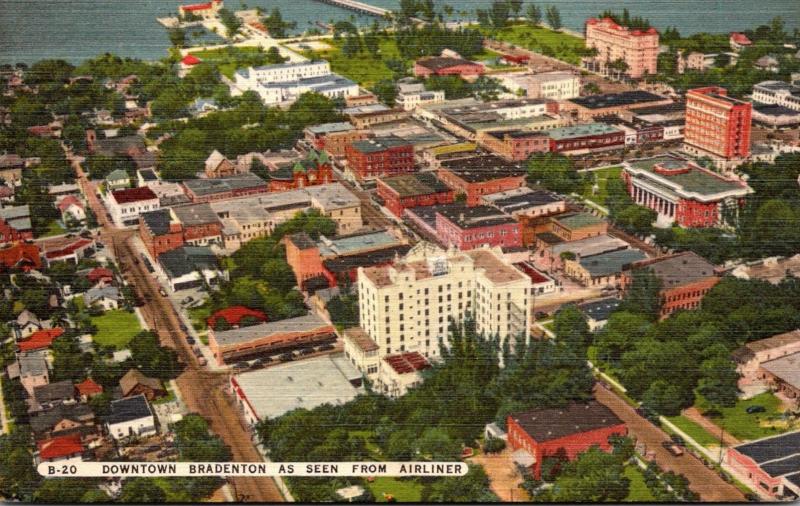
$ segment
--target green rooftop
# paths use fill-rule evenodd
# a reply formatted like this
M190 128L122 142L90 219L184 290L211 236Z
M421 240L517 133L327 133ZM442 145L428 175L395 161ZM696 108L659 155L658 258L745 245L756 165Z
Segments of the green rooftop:
M552 129L545 132L555 141L589 136L601 135L622 132L618 128L602 123L588 123L590 124L577 125Z
M604 220L589 213L575 213L555 218L553 219L566 228L573 230L595 225L605 222Z
M723 177L709 170L702 168L687 161L667 155L647 159L629 162L630 167L648 172L646 177L652 184L667 183L680 187L684 191L697 194L711 196L716 194L739 190L749 194L748 189L741 182ZM668 170L676 170L674 174L657 172L656 168L660 166Z

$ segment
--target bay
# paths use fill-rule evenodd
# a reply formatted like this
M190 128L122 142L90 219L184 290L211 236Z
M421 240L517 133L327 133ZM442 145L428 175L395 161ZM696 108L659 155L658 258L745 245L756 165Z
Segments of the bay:
M155 19L175 13L179 4L191 2L176 0L0 0L0 63L34 62L44 58L61 58L75 63L105 52L146 59L158 59L164 57L169 46L166 30ZM581 31L586 18L608 8L618 10L628 7L632 14L646 17L659 29L675 25L683 35L701 31L720 32L750 28L767 22L775 16L781 16L790 30L800 26L800 2L792 0L738 0L555 0L535 2L543 6L551 3L558 6L565 28ZM354 16L352 12L313 0L227 0L226 7L233 9L260 7L267 10L277 6L286 19L297 22L299 32L312 27L318 21L352 20L360 24L370 23L373 18ZM437 7L448 3L456 10L455 17L474 18L475 9L489 6L492 0L435 0ZM400 0L366 0L371 4L391 9L398 6Z

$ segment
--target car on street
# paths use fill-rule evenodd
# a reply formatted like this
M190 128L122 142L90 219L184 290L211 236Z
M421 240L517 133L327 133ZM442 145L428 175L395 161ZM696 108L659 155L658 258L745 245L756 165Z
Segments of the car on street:
M236 363L233 367L235 369L247 369L251 366L250 365L248 362L238 362L240 363Z
M663 447L669 451L672 455L677 457L681 456L685 453L682 448L676 444L670 441L664 441L662 444Z
M189 336L187 336L186 340L189 345L194 345L196 341L195 340L193 337Z
M763 413L766 411L765 407L760 405L754 405L747 408L746 409L746 413L750 414Z
M317 349L320 351L325 351L332 350L336 347L332 344L326 344L319 346Z
M279 360L282 362L286 362L294 360L294 357L292 353L284 353L279 356Z
M680 435L674 434L671 437L672 442L676 444L681 446L685 446L685 441Z
M159 294L163 297L167 297L167 294L163 288L159 288L158 290Z
M183 323L179 323L179 328L184 332L188 332L188 330L187 326Z

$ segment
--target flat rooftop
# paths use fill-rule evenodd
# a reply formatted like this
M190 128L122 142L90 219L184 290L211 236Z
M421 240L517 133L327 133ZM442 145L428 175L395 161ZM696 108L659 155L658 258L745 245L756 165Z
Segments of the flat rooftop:
M617 133L622 133L621 129L607 124L606 123L593 123L563 127L545 131L544 133L556 141L576 138L587 137Z
M355 127L351 124L347 122L335 122L331 123L327 123L316 125L311 125L305 129L311 133L319 135L353 130Z
M600 224L605 222L605 220L590 213L584 212L575 212L577 213L564 214L551 219L566 228L573 230Z
M440 165L441 169L446 169L468 183L479 183L507 177L517 177L527 175L527 168L515 163L509 162L495 155L481 155L479 156L440 161Z
M235 345L245 343L258 339L286 333L300 333L309 332L331 325L314 313L310 313L306 315L244 327L214 333L214 338L220 346L224 346Z
M790 385L795 388L800 388L800 352L781 357L777 359L762 363L761 367L780 379L782 381Z
M772 477L794 474L800 467L800 430L767 438L733 447L734 450L750 458Z
M379 180L384 184L396 192L401 197L407 197L431 194L452 191L449 187L440 181L433 172L418 172L420 173L408 174L385 178Z
M397 147L412 145L411 142L399 137L393 135L382 137L356 141L351 144L353 148L363 153L374 153Z
M647 172L648 181L661 182L667 192L678 189L708 197L728 192L740 193L744 195L753 191L740 181L725 178L711 171L698 166L687 160L671 155L662 155L656 157L625 162L627 166L639 171ZM659 166L677 171L673 173L656 172ZM687 170L680 170L683 166Z
M693 283L699 281L715 276L715 266L700 256L693 252L684 252L674 256L658 259L648 263L640 268L649 270L655 274L662 282L662 287L666 289Z
M484 200L504 212L511 214L515 212L563 201L564 200L547 191L543 190L534 190L526 187L522 187L530 191L509 195L491 198L493 195L484 196ZM501 192L507 194L511 192Z
M311 410L323 404L340 405L345 404L364 392L364 388L353 386L361 380L362 375L341 355L335 356L327 355L322 357L300 360L240 374L233 377L260 419L273 419L293 410L302 408Z
M620 299L613 297L608 297L579 304L577 307L586 317L596 321L606 321L614 311L619 307L622 302Z
M599 109L603 108L628 106L640 104L646 104L650 102L662 101L667 98L645 91L637 90L617 93L603 94L570 99L569 101L587 109Z
M196 226L214 223L219 223L219 219L216 213L208 203L202 203L183 206L178 206L171 208L178 219L183 225L190 226Z
M462 206L458 207L445 207L438 210L438 213L462 229L468 229L499 225L512 223L516 223L516 220L495 208L488 206L475 206L473 207Z
M320 251L320 255L324 258L331 257L346 256L372 250L382 249L397 246L403 243L392 234L384 230L367 233L361 233L331 238L321 237L317 244Z
M572 403L563 408L557 408L537 409L524 412L511 414L510 417L516 422L538 443L559 439L566 436L587 432L607 427L612 427L623 423L608 407L593 400L585 403Z
M196 179L183 181L184 186L196 195L208 195L263 186L267 186L267 182L256 175L251 173L245 173L214 179Z
M621 272L624 267L632 263L646 259L646 255L642 251L634 249L626 249L622 250L616 250L589 256L583 257L579 260L580 265L593 277L600 277L609 276Z
M526 278L525 274L503 261L491 251L484 249L474 249L463 253L471 258L475 267L484 270L484 275L494 283L502 283L518 281Z
M590 237L574 241L560 242L550 247L552 255L557 256L564 252L571 252L583 256L588 256L614 250L623 249L629 247L628 243L618 238L606 234Z

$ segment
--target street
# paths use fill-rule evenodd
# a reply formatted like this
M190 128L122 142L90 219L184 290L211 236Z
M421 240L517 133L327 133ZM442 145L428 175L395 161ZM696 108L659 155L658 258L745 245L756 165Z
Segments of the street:
M151 277L142 264L132 261L138 256L129 241L136 231L116 229L105 217L105 210L95 195L91 184L77 161L72 161L82 188L103 229L103 240L114 255L122 272L128 274L129 282L140 291L144 304L140 309L151 329L158 334L162 345L175 348L185 369L176 380L181 394L190 412L199 414L208 420L212 430L221 437L231 449L234 461L262 462L262 458L252 442L249 431L242 423L236 409L225 397L222 391L225 385L226 375L207 371L199 365L180 328L176 313L169 299L160 295L156 281ZM282 502L284 499L273 479L268 477L237 477L229 480L233 485L239 501L266 502Z
M655 461L662 469L684 475L689 481L689 487L699 495L702 502L743 502L747 500L739 489L723 480L715 471L706 467L701 461L687 453L681 456L674 456L661 444L670 441L669 435L641 416L621 398L601 384L597 384L594 391L597 400L612 410L627 426L630 435L636 438L637 442L645 443L647 452L655 452Z

